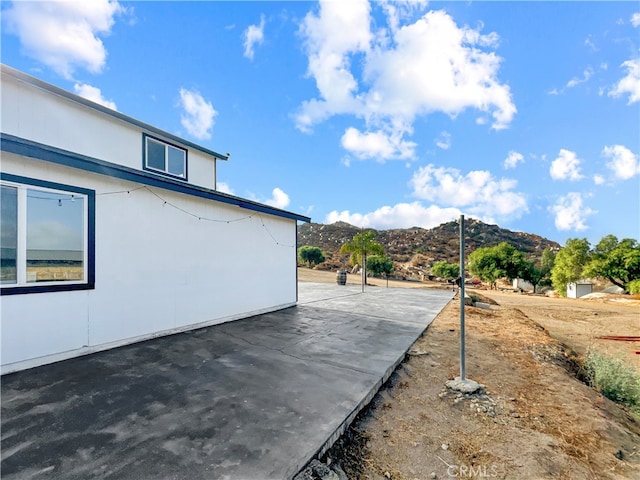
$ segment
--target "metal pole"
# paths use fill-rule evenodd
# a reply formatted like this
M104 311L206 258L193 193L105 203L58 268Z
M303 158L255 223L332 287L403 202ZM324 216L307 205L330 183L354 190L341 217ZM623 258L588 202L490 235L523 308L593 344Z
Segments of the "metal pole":
M465 379L465 281L464 283L465 275L464 265L465 259L464 215L460 215L460 222L460 285L459 289L460 301L460 377L463 382Z
M363 265L361 270L362 276L362 292L363 294L365 290L366 276L366 253L365 246L364 231L361 230L362 236L362 257Z

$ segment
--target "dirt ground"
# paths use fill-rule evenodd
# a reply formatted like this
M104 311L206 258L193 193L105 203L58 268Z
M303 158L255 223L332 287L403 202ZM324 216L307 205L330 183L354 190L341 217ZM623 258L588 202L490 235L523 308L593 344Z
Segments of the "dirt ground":
M407 359L328 455L342 464L350 479L496 478L501 479L640 479L640 421L575 377L579 367L578 356L591 347L623 356L637 367L640 345L594 339L602 335L637 335L640 330L640 302L556 299L515 294L468 290L498 303L489 310L466 306L466 376L485 385L480 393L465 395L446 389L445 382L459 374L459 300L452 301L414 345ZM335 272L308 273L300 269L299 280L335 282Z

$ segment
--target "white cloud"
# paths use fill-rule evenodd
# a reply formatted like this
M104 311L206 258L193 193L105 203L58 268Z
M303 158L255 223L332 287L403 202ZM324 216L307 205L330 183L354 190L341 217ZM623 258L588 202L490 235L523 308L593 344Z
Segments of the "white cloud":
M583 83L587 82L594 72L592 68L592 67L589 66L588 68L584 70L582 78L576 77L573 78L567 82L566 87L568 88L572 88L582 83Z
M633 26L635 27L639 27L640 25L640 12L637 12L633 14L630 20Z
M249 59L253 61L254 55L254 46L263 44L264 39L264 35L265 19L264 15L261 15L260 23L257 25L251 25L247 28L243 34L244 40L244 56Z
M8 31L18 35L24 54L46 65L67 79L71 79L76 68L82 68L92 73L100 73L104 67L107 53L101 38L109 34L114 23L114 17L127 11L115 0L69 1L56 1L43 2L25 1L14 1L10 8L3 10L2 15Z
M622 96L628 93L628 99L627 104L631 104L640 101L640 58L625 61L621 66L627 69L627 75L620 80L608 93L608 95L617 98Z
M288 195L284 191L277 187L272 190L272 197L264 202L266 204L278 208L282 209L287 207L290 203L290 199Z
M183 111L181 115L181 123L190 135L198 139L202 140L211 138L211 130L214 124L214 118L217 114L211 103L206 101L199 92L181 88L179 92L180 96L180 106Z
M350 70L350 53L358 53L368 50L372 35L369 28L370 18L370 4L365 0L355 0L347 2L324 1L320 3L320 14L317 16L311 12L307 14L299 29L304 37L309 62L307 74L315 79L317 87L322 98L305 101L296 117L297 127L303 131L310 131L313 125L335 114L350 113L360 110L359 103L352 94L357 90L357 83Z
M369 131L362 133L353 127L348 127L341 140L342 147L360 159L375 159L382 162L386 159L405 159L413 157L416 145L415 143L403 140L401 134L396 132L388 133L380 130L372 132Z
M427 6L428 2L427 0L379 0L379 3L387 18L387 22L392 32L398 31L401 21L411 17L412 14L417 10L422 10Z
M525 195L512 191L517 185L517 181L510 179L495 179L490 172L481 170L471 171L464 175L458 169L445 167L436 167L431 164L417 170L410 181L414 196L420 199L433 201L445 206L460 208L477 217L487 220L518 218L528 211Z
M524 158L522 154L518 152L514 151L509 151L508 155L503 164L505 169L511 169L516 168L518 163L524 163Z
M582 231L587 229L588 227L585 223L588 217L598 212L583 205L583 199L580 193L570 191L567 195L560 197L556 203L548 209L555 214L555 225L557 229L563 231L567 230Z
M503 129L510 123L517 109L512 102L509 86L498 83L497 75L501 60L494 52L485 52L480 48L491 46L496 42L495 34L481 35L479 31L466 26L458 27L452 18L443 11L430 11L414 24L403 26L394 36L392 49L377 44L368 56L365 66L365 78L373 84L367 95L367 110L373 115L385 115L405 121L412 121L415 116L439 111L454 117L467 108L474 108L493 115L493 129Z
M224 182L217 182L217 191L227 194L231 195L235 195L235 194L234 190L230 187L228 183Z
M102 95L101 90L98 88L87 84L83 84L75 83L74 86L74 90L76 94L86 99L94 102L113 110L117 110L117 106L113 101L105 99Z
M575 181L583 178L580 172L580 166L581 160L576 156L575 152L570 151L565 149L561 149L557 158L552 161L550 168L550 174L553 180L567 180Z
M444 150L448 150L451 146L451 134L445 131L444 131L442 132L441 132L438 138L436 138L435 142L436 146Z
M596 174L593 177L594 184L599 185L601 185L605 183L605 179L602 175Z
M602 156L609 159L607 166L613 173L614 177L617 179L626 180L631 178L640 173L640 163L637 155L627 148L621 145L615 145L611 146L605 146L602 152Z
M384 206L372 212L363 214L359 213L351 213L347 211L332 211L325 217L325 223L333 223L337 221L343 221L359 227L382 229L419 227L426 228L431 228L459 217L461 213L457 208L443 208L433 205L426 207L417 201L410 203L400 203L393 206Z
M398 13L398 4L383 1L382 8L387 14L388 30L381 28L372 34L371 5L365 0L343 2L321 1L319 11L309 13L301 24L308 60L308 75L315 79L320 97L303 102L295 117L297 129L308 132L317 124L334 115L342 114L353 115L365 123L367 132L384 133L387 138L395 138L398 145L405 143L404 137L413 133L412 124L416 117L434 112L441 112L454 117L470 107L492 116L494 129L506 128L516 113L509 86L498 82L497 75L502 59L489 49L496 46L498 39L496 33L480 34L480 28L459 27L445 11L431 11L412 24L398 25L405 16ZM389 150L387 142L381 142L379 153L368 152L368 158L406 158L396 150ZM358 80L351 65L355 61L363 68L362 78Z

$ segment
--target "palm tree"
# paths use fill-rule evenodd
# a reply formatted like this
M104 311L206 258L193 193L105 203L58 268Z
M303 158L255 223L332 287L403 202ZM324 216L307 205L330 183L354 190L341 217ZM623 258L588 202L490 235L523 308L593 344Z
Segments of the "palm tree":
M363 287L366 282L366 258L367 254L374 255L385 255L384 247L381 244L374 240L376 234L371 230L366 230L355 235L351 241L342 245L340 252L342 254L350 253L351 255L350 261L352 265L361 264L363 269Z

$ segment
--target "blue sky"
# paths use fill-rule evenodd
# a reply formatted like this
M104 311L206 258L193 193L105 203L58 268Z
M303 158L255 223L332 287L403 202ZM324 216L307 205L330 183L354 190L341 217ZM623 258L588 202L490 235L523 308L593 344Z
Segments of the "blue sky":
M356 0L320 2L124 2L97 0L90 2L2 2L2 62L53 84L222 153L231 152L231 159L217 168L221 190L308 215L316 222L329 223L339 220L373 228L432 227L465 214L506 228L540 234L562 243L570 237L586 237L593 243L608 233L638 239L640 232L640 10L637 2L371 2Z

